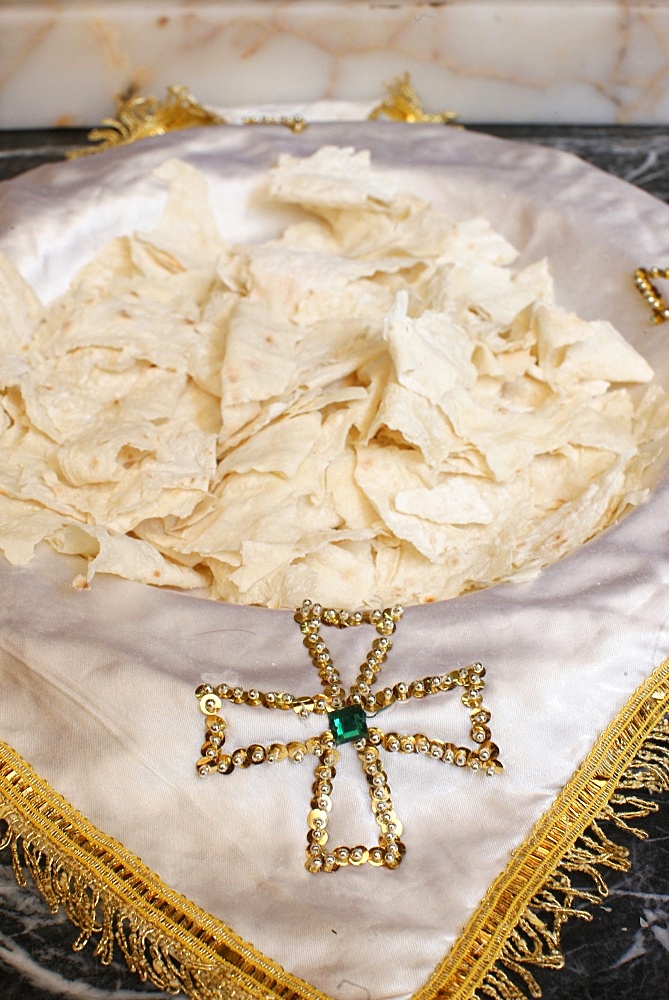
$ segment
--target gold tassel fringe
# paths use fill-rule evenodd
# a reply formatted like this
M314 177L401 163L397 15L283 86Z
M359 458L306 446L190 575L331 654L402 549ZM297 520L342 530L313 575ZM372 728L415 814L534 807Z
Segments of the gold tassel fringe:
M608 892L603 869L627 872L630 868L629 849L615 842L602 828L602 823L608 823L640 839L648 837L646 831L631 824L647 817L660 808L656 802L632 794L636 789L655 795L669 792L669 721L665 717L652 732L639 753L619 782L618 789L563 859L555 873L547 880L544 888L533 897L501 950L499 957L472 996L497 1000L524 1000L541 997L541 990L529 967L560 969L564 963L560 942L562 925L572 916L589 922L593 915L578 904L598 905ZM587 876L593 884L593 890L576 889L571 879L578 874ZM516 981L510 979L508 973L515 974Z
M327 1000L323 994L289 974L219 922L162 883L159 878L117 842L101 833L41 779L17 753L0 741L0 819L7 826L0 847L11 851L13 873L19 885L25 886L27 871L52 912L62 908L71 922L80 932L73 946L78 952L91 943L102 964L109 964L118 947L132 973L170 994L183 993L192 1000Z
M669 792L669 661L665 661L641 686L599 740L549 811L541 818L525 844L515 851L506 870L496 879L457 942L422 990L412 1000L524 1000L541 998L541 988L532 973L532 968L562 968L564 961L561 946L561 928L571 916L589 922L593 915L583 907L598 904L607 894L605 870L626 871L630 868L629 849L615 840L616 829L643 839L648 835L635 824L660 808L653 798ZM580 882L587 880L591 887L583 888Z

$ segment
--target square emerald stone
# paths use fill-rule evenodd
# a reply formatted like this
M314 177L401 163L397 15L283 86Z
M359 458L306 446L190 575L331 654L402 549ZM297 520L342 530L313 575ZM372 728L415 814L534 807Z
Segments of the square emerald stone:
M328 714L329 724L337 745L358 740L366 736L368 732L366 717L362 708L358 705L351 705Z

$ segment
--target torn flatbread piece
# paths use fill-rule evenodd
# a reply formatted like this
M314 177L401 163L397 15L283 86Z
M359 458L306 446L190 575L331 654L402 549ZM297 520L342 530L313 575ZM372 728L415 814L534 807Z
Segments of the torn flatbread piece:
M84 590L99 572L204 594L216 600L292 608L310 594L335 607L435 601L508 580L526 580L597 534L646 497L669 417L669 403L647 362L608 321L587 322L556 304L549 264L544 258L518 268L518 251L482 217L455 223L438 206L398 188L389 171L377 169L364 149L324 147L308 158L283 155L266 176L255 210L265 212L268 199L290 223L263 242L235 244L218 230L203 174L173 159L162 165L152 181L167 188L166 208L154 232L115 238L80 270L63 296L43 307L8 260L0 260L0 548L12 563L26 564L40 543L86 562L73 584Z

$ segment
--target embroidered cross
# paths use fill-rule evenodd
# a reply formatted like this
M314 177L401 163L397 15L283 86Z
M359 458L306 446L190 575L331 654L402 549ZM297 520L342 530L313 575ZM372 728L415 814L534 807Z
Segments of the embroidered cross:
M399 866L406 848L401 839L403 828L395 810L379 750L427 756L434 760L494 775L502 771L497 747L492 741L489 727L490 713L481 703L485 672L480 662L448 673L372 690L372 686L393 645L390 638L403 614L401 605L380 611L336 611L306 600L294 615L324 690L320 695L299 697L286 692L266 692L223 684L202 684L195 691L205 718L205 740L197 766L200 776L214 773L229 774L237 768L290 759L299 763L309 755L316 757L314 790L307 819L308 829L305 867L312 873L334 871L343 866L368 864L394 869ZM369 848L360 845L329 847L327 826L339 753L337 747L352 742L369 786L372 813L380 830L377 844ZM473 749L421 734L385 733L368 722L393 703L437 694L461 688L461 702L469 711ZM284 744L275 741L266 747L256 744L224 752L227 723L219 713L224 700L272 709L291 710L300 716L327 715L329 726L320 736ZM363 624L373 625L378 633L347 695L320 632L322 625L344 628Z

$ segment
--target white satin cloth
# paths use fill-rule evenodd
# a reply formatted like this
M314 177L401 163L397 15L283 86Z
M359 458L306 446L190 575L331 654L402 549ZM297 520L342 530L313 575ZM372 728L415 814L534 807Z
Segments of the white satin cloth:
M630 696L669 653L669 478L660 475L649 500L610 530L530 583L499 586L447 602L407 609L380 677L383 684L435 674L481 659L487 670L485 700L505 771L494 779L417 756L383 755L407 851L400 869L351 868L313 876L303 866L314 758L197 779L195 768L204 729L193 690L203 680L314 694L319 686L291 613L236 607L97 576L89 593L71 589L76 561L44 552L26 569L0 564L0 735L96 826L118 839L166 881L293 973L338 1000L405 1000L424 984L498 874ZM180 156L204 171L212 186L218 221L231 240L265 238L278 220L255 217L249 200L260 176L282 150L307 154L327 142L371 149L374 162L461 218L482 212L522 251L525 263L547 254L552 261L558 301L589 318L611 319L648 359L669 386L667 330L650 325L647 308L634 289L630 274L637 265L668 264L669 207L565 154L440 127L350 123L311 127L298 136L276 128L212 128L168 136L72 163L40 168L0 189L0 244L45 299L64 289L70 274L112 235L153 226L165 195L150 173L165 158ZM335 782L330 828L337 843L372 845L377 840L366 785L353 748L344 746ZM419 732L468 744L468 715L456 692L393 706L378 719L384 731ZM318 718L227 705L228 746L304 738L323 729ZM369 628L325 634L344 680L352 680L374 634Z

